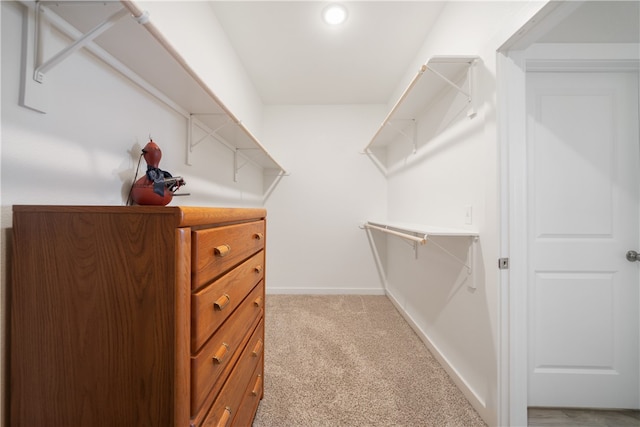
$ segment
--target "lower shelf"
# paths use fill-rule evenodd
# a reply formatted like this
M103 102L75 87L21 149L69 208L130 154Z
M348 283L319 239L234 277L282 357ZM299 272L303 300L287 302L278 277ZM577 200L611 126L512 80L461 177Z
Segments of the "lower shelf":
M466 267L470 278L468 288L476 289L476 282L474 274L474 269L476 249L479 238L479 232L472 230L446 228L417 224L390 222L374 221L368 221L361 227L365 229L378 231L399 237L413 242L416 259L418 252L418 244L423 245L430 241L435 246ZM466 260L461 259L430 238L432 236L469 238L470 242L469 249Z

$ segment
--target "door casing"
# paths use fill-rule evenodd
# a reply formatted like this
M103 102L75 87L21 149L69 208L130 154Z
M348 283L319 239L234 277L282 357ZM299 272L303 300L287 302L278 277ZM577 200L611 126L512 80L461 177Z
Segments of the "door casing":
M506 220L502 230L503 234L501 254L510 258L510 268L501 274L501 296L500 403L500 425L527 425L527 419L528 333L527 329L528 313L527 282L528 278L527 201L526 106L526 72L531 70L544 71L627 71L640 69L639 44L564 44L534 45L525 50L498 52L498 68L501 75L499 93L504 109L499 121L499 130L501 161L501 217Z

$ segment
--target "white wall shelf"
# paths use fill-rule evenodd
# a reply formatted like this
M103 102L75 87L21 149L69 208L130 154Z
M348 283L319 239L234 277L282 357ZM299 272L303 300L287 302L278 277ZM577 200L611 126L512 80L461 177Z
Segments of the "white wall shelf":
M189 134L186 143L186 163L190 164L193 150L203 139L212 139L220 142L234 151L235 180L241 166L237 157L241 157L263 169L264 175L286 176L286 170L275 160L237 117L222 103L211 89L173 48L152 24L152 18L142 11L131 1L103 1L97 2L75 1L21 1L28 7L33 27L26 44L27 56L35 58L26 72L25 95L22 101L25 106L44 113L48 107L46 80L46 71L59 64L66 56L82 46L143 89L189 120ZM46 38L42 36L49 24L75 41L69 47L50 58L38 58L36 52L42 52ZM206 137L194 140L194 126L199 127ZM220 126L221 120L226 126Z
M413 243L416 259L418 252L418 244L423 245L430 242L459 263L466 267L468 275L470 276L469 288L475 289L476 285L474 275L474 269L476 248L479 238L479 233L474 230L438 227L419 224L405 223L382 221L367 221L361 228L382 232L408 240ZM460 258L429 237L469 238L470 243L466 261Z
M477 60L478 56L433 56L422 66L385 118L369 143L364 149L364 153L371 154L371 148L385 147L397 140L399 135L403 136L413 144L414 152L417 148L416 122L421 114L446 90L455 90L463 94L471 105L468 115L472 117L475 113L472 102L472 80L470 70ZM461 86L460 83L468 73L466 87Z

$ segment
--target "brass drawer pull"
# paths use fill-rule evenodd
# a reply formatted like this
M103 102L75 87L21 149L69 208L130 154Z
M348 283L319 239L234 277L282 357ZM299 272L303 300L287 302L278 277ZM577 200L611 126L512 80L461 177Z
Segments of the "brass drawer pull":
M218 350L214 355L213 358L213 362L217 364L221 364L229 349L229 345L226 343L222 343Z
M261 389L262 379L262 375L259 374L254 385L253 389L251 394L256 397L259 393Z
M257 307L261 307L262 305L263 298L260 296L254 300L254 306Z
M252 357L257 357L260 355L263 345L263 344L262 340L258 340L251 354Z
M216 426L217 427L225 427L228 423L231 417L231 408L227 406L224 410L222 415Z
M257 274L259 274L263 271L263 267L260 265L259 265L255 267L254 270Z
M225 293L219 298L214 302L214 308L220 311L226 307L229 303L230 301L230 297L229 295Z
M262 233L255 233L253 236L254 239L258 240L262 240L264 238L264 234Z
M214 255L216 256L223 257L229 254L231 250L231 246L227 244L223 244L225 245L218 246L214 248Z

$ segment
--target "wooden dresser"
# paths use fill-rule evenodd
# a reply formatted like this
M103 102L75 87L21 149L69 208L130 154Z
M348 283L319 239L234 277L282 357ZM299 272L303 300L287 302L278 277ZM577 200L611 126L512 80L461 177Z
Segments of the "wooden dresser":
M12 427L119 426L250 426L262 395L264 332L264 280L266 216L265 209L244 209L142 206L124 207L14 206L11 260L10 309L9 423Z

